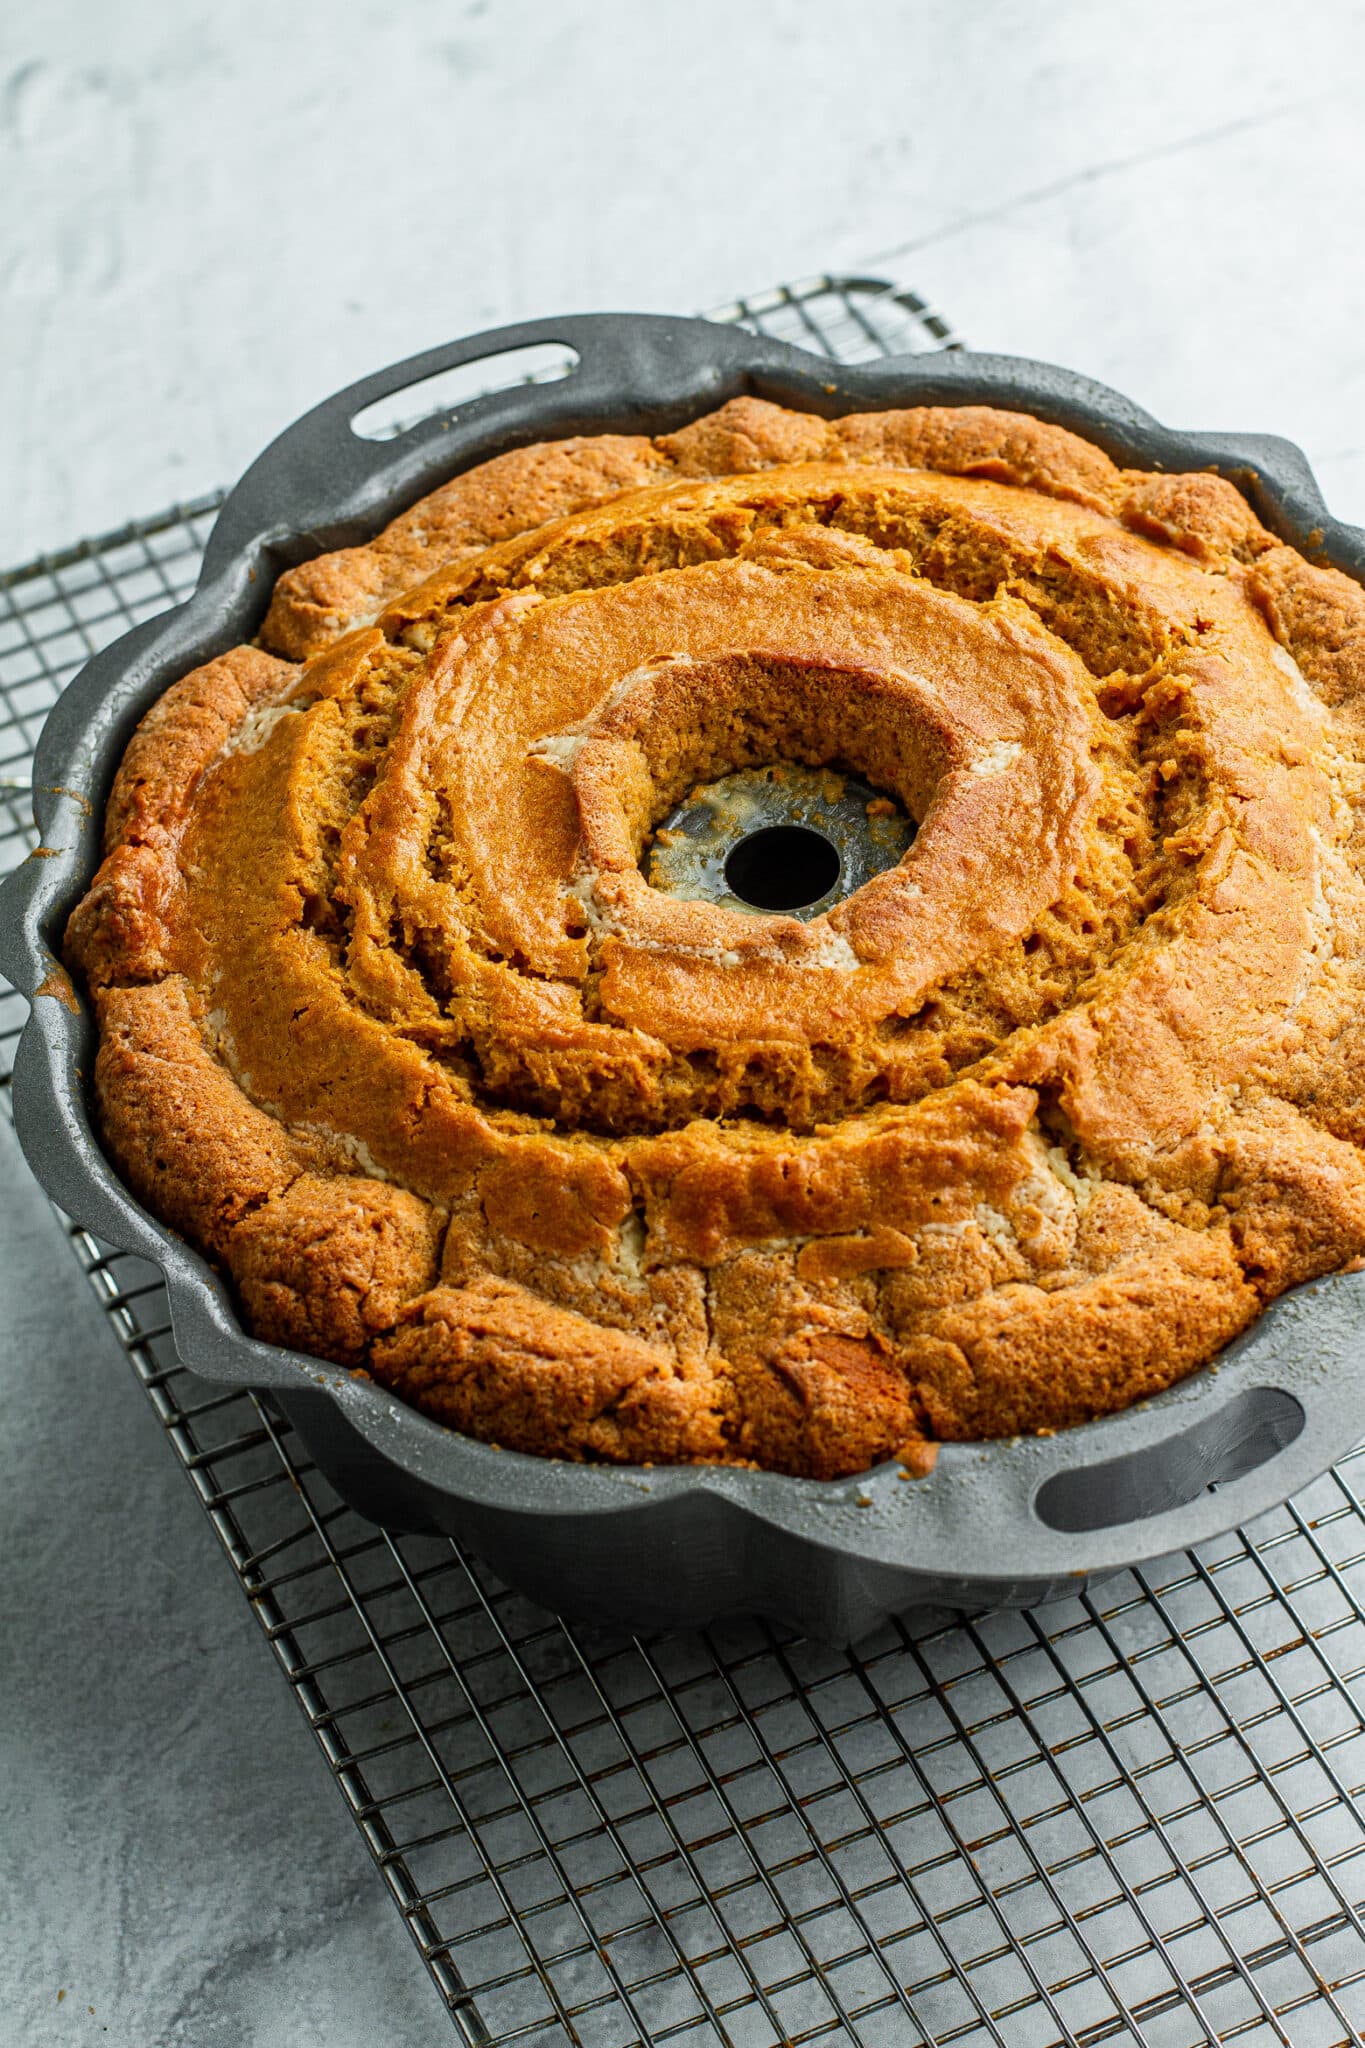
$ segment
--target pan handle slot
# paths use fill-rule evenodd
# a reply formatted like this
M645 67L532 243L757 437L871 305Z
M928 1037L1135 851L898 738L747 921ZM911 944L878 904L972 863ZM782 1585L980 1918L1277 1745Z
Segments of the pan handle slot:
M452 341L388 367L336 393L296 421L261 454L226 500L210 537L200 577L205 586L226 575L259 579L323 549L355 544L398 508L483 456L545 438L618 429L624 416L636 431L660 432L778 374L786 397L809 391L816 404L832 405L831 365L786 345L708 322L661 315L575 315L525 322ZM436 380L459 373L470 379L437 388Z
M355 412L350 421L351 431L363 440L391 441L432 416L451 413L474 400L523 385L552 382L572 374L581 360L579 351L565 344L552 342L495 350L391 390Z
M1033 1503L1036 1514L1048 1527L1061 1532L1084 1532L1119 1526L1176 1509L1256 1469L1295 1441L1304 1427L1304 1411L1298 1400L1280 1388L1254 1387L1237 1394L1219 1410L1164 1441L1112 1459L1054 1474L1040 1487Z

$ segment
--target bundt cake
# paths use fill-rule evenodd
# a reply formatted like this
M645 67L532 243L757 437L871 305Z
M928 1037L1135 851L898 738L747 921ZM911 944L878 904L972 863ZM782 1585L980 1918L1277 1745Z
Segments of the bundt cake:
M1278 1293L1365 1252L1365 591L1278 541L1225 479L1126 471L1067 430L989 408L918 408L824 420L745 398L659 439L605 434L514 450L453 479L364 546L322 556L281 577L260 634L170 688L132 737L107 809L105 859L66 937L99 1014L96 1102L105 1145L138 1198L227 1272L254 1333L367 1374L444 1424L508 1448L580 1460L742 1463L821 1479L925 1454L934 1441L1052 1431L1123 1407L1204 1365Z

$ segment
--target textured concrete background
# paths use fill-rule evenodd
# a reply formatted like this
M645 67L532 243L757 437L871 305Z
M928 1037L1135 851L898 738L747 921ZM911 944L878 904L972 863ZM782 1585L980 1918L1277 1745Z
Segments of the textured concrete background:
M479 325L570 307L693 308L784 277L845 264L895 273L938 301L976 345L1052 357L1111 381L1177 424L1279 429L1307 447L1336 510L1365 519L1365 279L1361 266L1365 18L1346 0L1290 10L1268 0L1096 7L1079 0L921 4L601 0L332 0L237 4L8 0L0 35L0 558L11 562L226 480L303 405L374 365ZM96 2036L119 2048L414 2047L452 2037L198 1509L0 1125L0 1513L10 1589L0 1680L0 2040L37 2048Z
M760 283L840 263L893 260L947 306L976 345L1050 356L1115 382L1178 425L1277 426L1306 444L1337 498L1361 475L1365 274L1359 261L1365 12L1323 0L1296 11L1267 0L1149 0L1141 8L1070 0L864 0L843 10L805 0L638 5L636 0L246 0L218 9L197 0L9 0L0 95L0 477L0 560L13 560L230 478L274 430L317 396L380 362L486 323L575 307L695 308Z

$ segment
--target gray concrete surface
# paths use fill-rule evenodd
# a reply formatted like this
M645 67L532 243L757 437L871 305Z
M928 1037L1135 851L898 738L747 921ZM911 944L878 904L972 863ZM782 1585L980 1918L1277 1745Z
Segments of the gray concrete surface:
M840 11L811 0L661 0L292 0L241 0L232 9L141 0L9 0L0 91L0 476L0 560L14 560L233 476L267 436L316 396L375 365L461 330L550 310L589 307L693 308L765 281L872 258L902 268L948 305L976 344L1053 356L1119 383L1181 425L1277 425L1306 443L1338 497L1360 476L1365 276L1358 259L1365 16L1345 0L1320 0L1296 13L1268 0L1149 0L1143 7L1050 0L864 0Z
M322 2043L408 2044L440 2039L444 2022L403 1929L196 1503L45 1203L34 1198L8 1120L0 1117L0 1218L5 1332L0 1364L0 1508L9 1590L0 1659L0 2042L20 2048L98 2039L127 2048L321 2048Z
M1279 429L1308 448L1336 510L1365 518L1365 277L1359 260L1365 19L1350 4L1026 4L672 4L535 0L300 0L294 5L10 0L0 38L0 561L13 561L225 480L299 407L370 366L474 326L566 307L693 308L775 279L847 264L893 272L939 301L975 344L1056 358L1110 380L1177 423ZM0 1519L9 1565L0 1698L0 2043L259 2048L409 2048L453 2038L180 1473L0 1124Z

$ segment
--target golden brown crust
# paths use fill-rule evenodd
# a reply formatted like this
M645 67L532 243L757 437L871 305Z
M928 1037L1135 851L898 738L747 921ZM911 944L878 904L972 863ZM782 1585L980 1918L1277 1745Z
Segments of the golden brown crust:
M1070 1287L1050 1291L1024 1285L979 1297L938 1317L933 1334L910 1342L909 1371L916 1376L931 1428L943 1439L1009 1434L1074 1425L1160 1391L1209 1357L1251 1321L1260 1305L1242 1277L1232 1245L1222 1232L1186 1233L1173 1245ZM1058 1365L1084 1359L1084 1370L1058 1373Z
M180 977L169 976L151 986L108 989L97 1001L101 1037L94 1082L103 1131L138 1198L183 1234L221 1257L230 1254L236 1229L257 1205L284 1191L300 1171L302 1152L273 1117L251 1104L207 1047L192 993Z
M155 981L174 971L174 948L169 935L181 919L180 842L204 773L251 718L290 688L297 671L252 647L239 647L192 673L155 703L137 728L121 762L105 815L105 860L87 897L78 905L68 927L67 945L93 988L117 981Z
M68 950L97 996L102 1035L95 1085L106 1142L141 1199L226 1265L257 1333L367 1371L444 1422L517 1449L623 1461L741 1461L824 1478L953 1438L1063 1427L1159 1390L1208 1359L1280 1291L1365 1251L1360 1002L1365 931L1365 592L1275 541L1225 479L1125 472L1082 439L1035 419L966 406L821 420L746 398L657 441L609 435L512 452L451 481L365 547L319 558L280 579L258 649L236 649L167 692L131 742L107 812L107 859L69 925ZM903 862L809 923L662 895L638 867L645 836L696 781L776 758L849 765L895 796L920 827Z
M468 1289L434 1288L406 1311L394 1333L374 1346L373 1370L385 1383L447 1423L510 1448L538 1452L551 1443L561 1455L631 1461L643 1443L663 1462L723 1460L728 1450L712 1403L682 1378L665 1350L547 1303L526 1289L486 1275Z
M510 451L453 480L399 517L369 545L315 558L280 577L262 633L265 646L293 660L305 660L374 615L386 603L438 567L652 481L664 464L653 444L642 437L604 436Z
M1276 545L1235 486L1217 475L1128 472L1124 476L1125 491L1119 509L1124 524L1134 531L1179 549L1210 565L1227 567L1231 562L1252 562Z
M236 1229L233 1246L233 1273L254 1329L272 1341L355 1365L365 1360L371 1338L392 1328L406 1302L431 1286L436 1279L441 1228L430 1206L403 1190L354 1176L323 1177L304 1174L247 1215Z

